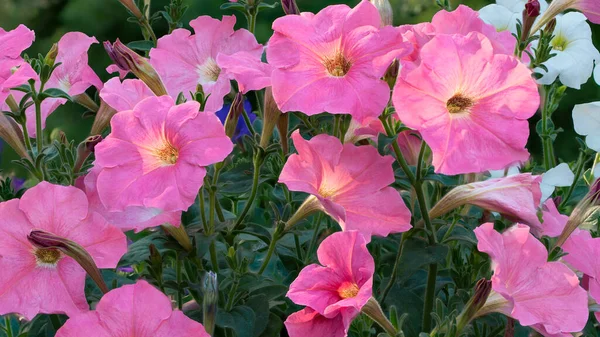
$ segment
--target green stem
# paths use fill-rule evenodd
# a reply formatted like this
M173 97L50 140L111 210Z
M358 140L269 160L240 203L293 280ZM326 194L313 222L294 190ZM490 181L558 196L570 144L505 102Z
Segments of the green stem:
M205 234L208 235L209 230L205 212L204 190L204 185L200 188L199 195L199 209L202 223Z
M5 325L7 337L13 337L12 327L10 318L7 314L5 317Z
M219 269L217 257L215 240L212 240L209 246L209 250L211 261L211 262L213 269L214 272L217 273L219 272Z
M256 25L256 21L258 13L258 12L257 8L250 8L246 16L248 21L248 29L250 32L250 33L254 34Z
M258 275L262 275L264 271L268 265L271 258L275 250L277 242L279 239L279 234L277 230L275 230L268 248L267 254L258 272Z
M316 222L315 227L312 238L305 256L304 263L306 265L307 265L311 257L317 242L318 237L318 233L320 229L321 226L322 214L320 211L316 218Z
M543 96L542 117L541 115L542 128L542 132L541 137L542 141L544 165L546 172L554 166L554 151L551 137L548 133L548 121L551 120L551 116L549 115L548 106L550 103L549 91L542 87L544 92Z
M253 127L252 123L245 109L243 109L242 112L242 116L247 127L253 137L255 136L256 132Z
M433 307L435 296L435 290L437 275L437 271L438 267L436 263L434 263L429 265L429 268L427 282L427 286L425 294L424 304L424 308L422 324L422 331L431 331L431 314Z
M253 181L250 196L242 212L238 217L232 229L232 231L236 229L240 225L252 206L258 190L260 171L264 158L260 155L255 155L253 160L254 164ZM259 148L255 151L261 151Z
M341 138L339 137L340 131L339 133L340 127L340 119L341 115L335 115L334 118L334 123L333 136L337 138Z
M24 141L26 146L29 151L33 152L33 148L31 142L26 124L27 123L24 123L20 126L22 126Z
M235 296L235 292L236 294L239 284L239 280L238 278L234 276L234 280L231 288L228 294L228 301L225 308L227 310L225 311L230 311L233 307Z
M36 141L37 151L38 155L42 153L43 145L42 124L41 105L41 101L36 97L34 101L36 114Z
M405 239L407 234L406 233L402 233L396 257L390 279L383 292L381 299L381 303L385 303L384 302L395 281L397 277L397 271L401 257L402 256Z
M566 205L573 193L579 179L580 178L584 168L587 161L587 160L584 159L584 151L580 151L580 153L577 161L576 168L574 173L575 177L574 180L567 193L561 202L559 208L566 206Z
M209 192L209 221L208 225L209 233L207 234L211 235L214 233L215 229L215 211L216 195L215 187L211 185Z
M181 285L182 277L182 261L179 256L179 254L177 254L176 259L176 271L177 293L177 301L178 309L182 311L183 303L183 290Z

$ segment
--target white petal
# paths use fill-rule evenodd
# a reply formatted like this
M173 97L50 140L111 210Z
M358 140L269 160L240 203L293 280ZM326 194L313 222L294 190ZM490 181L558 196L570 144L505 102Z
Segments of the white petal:
M594 177L594 179L596 179L600 178L600 164L597 164L594 169L593 173Z
M575 105L572 112L572 116L575 130L579 135L600 135L600 101L598 102L594 102L582 104Z
M512 28L512 18L514 13L507 8L506 7L494 4L489 5L484 7L479 10L479 14L481 19L485 22L494 26L497 31L511 30L515 29L516 31L516 26Z
M542 183L547 185L563 187L566 186L571 186L574 180L574 174L566 163L562 163L544 173L542 179Z
M551 197L555 189L555 186L542 183L541 182L540 187L542 195L541 197L540 204L541 204L546 201L549 197Z
M589 148L597 152L600 152L600 135L591 135L586 137L586 143Z

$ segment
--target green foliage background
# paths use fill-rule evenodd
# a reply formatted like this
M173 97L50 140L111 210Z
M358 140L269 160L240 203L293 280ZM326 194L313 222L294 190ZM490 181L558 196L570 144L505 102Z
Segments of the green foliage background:
M143 39L137 25L127 21L128 13L120 3L116 0L0 0L0 28L12 29L21 23L36 31L36 41L29 51L30 55L45 54L52 44L60 39L63 34L70 31L80 31L96 37L100 41L120 39L125 42ZM567 131L559 135L556 142L557 151L560 158L571 161L577 154L577 144L572 129L571 111L573 104L600 100L600 87L591 79L580 91L569 89L567 97L553 117L556 124L563 127ZM82 120L83 108L68 103L52 114L48 121L48 128L53 129L59 127L66 132L69 139L81 140L88 134L92 119ZM434 13L438 10L434 0L391 0L395 12L394 19L396 25L429 21ZM234 14L230 11L221 11L218 7L227 0L185 0L189 8L183 20L186 23L200 15L209 15L215 17ZM257 37L260 43L265 43L271 34L271 22L284 13L278 8L261 12L257 24ZM91 47L90 63L104 81L111 77L104 69L111 62L100 44ZM359 0L297 0L300 10L315 12L330 4L343 3L354 6ZM531 118L532 131L530 148L535 155L539 155L539 141L534 129L538 117ZM16 157L6 148L0 159L0 167L9 171L14 167L9 162ZM462 3L477 9L493 1L487 0L463 0ZM170 0L152 0L151 7L153 11L158 11L168 4ZM164 21L158 21L153 24L158 36L166 33L167 27ZM594 38L596 45L600 45L600 29L594 25ZM246 23L244 17L238 17L238 27L245 27ZM453 0L451 5L456 6L459 1ZM264 0L269 3L279 0Z

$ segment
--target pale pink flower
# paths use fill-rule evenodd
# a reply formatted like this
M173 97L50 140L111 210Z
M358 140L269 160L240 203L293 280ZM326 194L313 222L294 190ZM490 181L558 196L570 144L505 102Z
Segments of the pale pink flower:
M381 78L394 59L403 57L411 51L411 45L403 39L401 31L392 26L380 27L381 21L378 11L369 1L364 0L352 9L345 5L337 5L329 6L316 14L304 12L299 15L288 15L278 18L273 24L274 33L267 46L267 60L274 68L272 78L273 95L277 104L282 112L297 111L310 115L326 112L334 114L350 114L361 122L368 117L378 117L389 101L389 86Z
M138 206L130 206L121 211L110 212L102 203L97 192L97 178L100 168L95 167L84 177L77 180L75 185L86 193L89 203L90 209L102 215L108 222L124 231L134 230L138 232L145 229L167 224L178 227L181 222L182 211L170 212L166 212L157 208L150 208Z
M366 247L367 241L358 231L336 232L326 238L319 247L317 253L320 265L314 263L302 269L297 278L291 284L287 295L294 303L308 306L329 320L341 314L343 323L347 326L356 317L372 295L373 274L375 268L374 261Z
M346 337L348 332L348 327L344 322L341 315L338 315L332 318L326 318L311 308L307 307L307 308L294 313L289 316L284 323L289 336L294 337L322 336L333 337Z
M478 33L470 33L466 36L456 35L437 35L421 49L419 65L405 61L394 90L393 101L399 119L409 127L418 131L432 150L435 172L450 175L466 173L474 173L503 168L514 162L528 160L529 154L525 148L529 133L528 118L535 113L539 105L539 96L536 84L529 69L512 56L494 53L493 47L486 37Z
M85 248L99 268L115 268L119 260L127 251L126 236L117 228L108 224L104 218L89 210L87 198L78 188L55 185L46 182L42 182L25 192L21 199L14 199L0 204L0 271L0 314L17 313L31 320L37 313L62 313L72 316L89 309L84 292L86 273L74 259L64 255L57 250L34 248L27 238L32 230L43 230L58 236L75 242Z
M37 75L30 65L22 59L21 54L24 50L31 46L35 37L34 32L23 25L19 25L16 29L7 32L0 27L0 108L4 106L4 102L10 93L9 91L11 88L26 84L29 79L37 79ZM6 106L3 110L9 110Z
M589 21L596 24L600 24L600 3L596 0L573 0L573 8L579 10L585 14Z
M182 92L188 99L191 93L196 92L199 84L206 95L210 94L205 108L210 111L218 111L223 105L223 99L231 90L230 82L232 75L222 69L219 63L219 55L229 55L240 52L247 52L243 55L259 61L263 52L263 46L258 44L254 35L244 29L233 31L236 20L235 16L224 16L222 21L206 16L201 16L190 22L190 26L195 30L196 34L192 35L187 29L178 29L158 40L157 47L150 50L150 62L159 74L170 96L176 97Z
M88 64L88 50L92 44L97 43L96 39L79 32L68 32L58 41L58 52L55 63L61 63L53 72L50 78L46 84L45 89L54 88L60 89L72 97L83 93L91 86L95 86L99 91L102 87L103 83ZM48 116L60 106L68 101L63 98L48 98L43 101L41 106L42 122L42 127L45 127L45 122ZM35 137L36 133L36 128L35 107L31 106L26 110L27 118L27 126L30 137ZM16 100L20 100L24 93L14 94ZM37 86L39 90L39 84Z
M103 296L99 302L95 310L70 318L57 332L56 337L79 337L83 336L100 337L132 336L139 337L210 337L201 324L187 317L183 312L172 309L170 298L165 295L145 281L141 280L135 284L123 286L113 290Z
M453 189L448 193L431 209L430 214L431 218L436 218L462 205L467 204L475 205L487 210L500 213L509 219L527 223L532 226L538 226L537 229L541 230L537 213L540 202L541 191L540 188L541 176L535 176L528 173L493 179L489 179L484 181L461 185Z
M121 111L131 110L141 101L146 98L156 96L147 85L143 81L136 79L126 79L121 82L119 78L112 78L104 84L104 86L99 94L103 101L118 112Z
M517 224L501 234L494 230L493 223L486 223L475 229L475 234L478 240L478 250L491 256L493 272L492 281L493 292L483 310L499 312L518 320L522 326L531 326L549 335L581 331L586 324L588 317L587 295L585 290L580 287L577 275L561 262L547 262L548 254L544 245L529 233L529 226Z
M192 101L178 105L168 96L146 98L136 105L133 110L118 112L111 120L111 134L95 147L95 166L98 167L97 191L102 204L106 206L107 212L124 211L129 207L142 207L162 210L166 212L185 211L192 205L203 182L207 166L222 161L232 151L233 145L230 139L225 134L223 126L213 112L207 111L199 112L199 102Z
M358 230L369 239L371 235L386 236L390 233L404 232L410 229L410 213L398 191L389 186L395 181L392 165L394 159L390 156L382 157L373 146L356 146L350 143L343 144L335 137L323 134L318 135L307 141L296 131L291 135L298 153L290 156L283 169L278 181L285 184L290 190L306 192L315 196L321 204L325 212L335 219L344 230Z

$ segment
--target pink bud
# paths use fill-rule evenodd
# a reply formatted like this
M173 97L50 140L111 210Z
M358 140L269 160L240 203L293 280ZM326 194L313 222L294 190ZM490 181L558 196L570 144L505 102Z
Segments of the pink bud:
M300 12L296 2L296 0L283 0L281 1L282 7L286 15L296 15L300 14Z
M529 0L525 6L525 11L528 17L536 17L540 15L541 7L540 9L540 4L538 0Z

